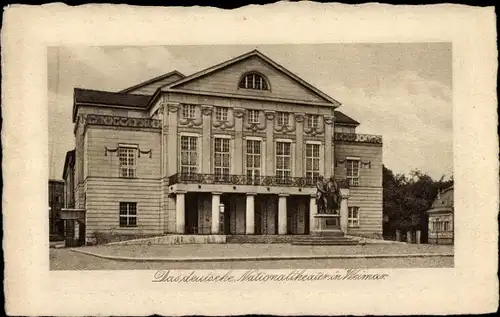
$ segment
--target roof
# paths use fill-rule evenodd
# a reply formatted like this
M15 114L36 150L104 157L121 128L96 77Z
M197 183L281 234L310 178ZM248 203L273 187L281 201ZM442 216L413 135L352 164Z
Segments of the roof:
M338 123L352 125L359 125L360 123L350 117L339 111L336 111L334 112L335 116L335 122Z
M142 110L146 109L151 96L134 94L102 91L86 89L76 88L75 87L74 92L73 119L73 123L75 121L77 104L89 104L97 106L101 105L125 107L128 108L136 108Z
M452 212L454 207L454 195L453 186L452 186L443 190L434 201L432 205L430 210L427 211L429 212L443 212L445 211Z
M176 70L175 70L166 74L153 78L133 86L119 91L119 93L127 93L131 91L153 83L164 79L170 77L174 75L178 75L182 78L186 77L185 75Z
M260 58L265 62L292 79L296 81L313 93L335 106L340 106L341 103L329 96L312 85L308 83L295 74L288 70L257 50L254 50L249 52L203 70L186 77L168 85L163 88L166 89L174 89L178 86L201 77L206 76L214 72L230 66L236 63L254 56L258 56Z
M65 161L63 169L63 179L66 179L67 172L70 167L74 167L75 161L75 149L71 150L66 153Z

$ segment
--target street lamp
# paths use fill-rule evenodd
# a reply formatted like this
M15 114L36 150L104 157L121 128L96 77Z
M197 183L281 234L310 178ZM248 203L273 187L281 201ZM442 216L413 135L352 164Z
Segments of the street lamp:
M219 204L219 233L221 234L225 234L224 229L224 223L225 219L224 214L225 208L224 204Z

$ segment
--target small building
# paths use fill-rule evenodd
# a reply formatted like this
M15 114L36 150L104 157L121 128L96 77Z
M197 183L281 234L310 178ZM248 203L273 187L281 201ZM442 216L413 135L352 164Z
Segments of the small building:
M433 203L431 209L427 210L429 224L428 243L433 244L454 244L454 210L453 187L452 185L451 187L439 192L437 197Z
M216 235L308 235L317 230L316 183L318 176L333 177L346 184L349 190L345 190L342 217L335 225L345 224L350 234L382 236L382 136L355 133L359 123L338 110L340 103L258 51L254 50L189 76L174 71L118 92L102 91L74 88L73 118L76 148L67 154L64 173L68 220L80 221L85 231L85 243L95 243L97 234L106 233L131 237L171 234L206 236Z
M61 210L64 206L64 192L65 184L63 180L58 180L50 179L48 185L49 183L49 234L62 234L62 226L60 222L60 214Z

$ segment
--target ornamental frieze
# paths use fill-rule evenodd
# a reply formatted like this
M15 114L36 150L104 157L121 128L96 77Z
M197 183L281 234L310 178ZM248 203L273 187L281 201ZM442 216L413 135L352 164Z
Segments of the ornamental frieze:
M202 115L202 109L197 106L195 106L194 113L194 117L183 117L182 114L178 120L178 125L181 126L192 127L196 127L201 126L203 122Z
M213 110L212 117L212 127L216 129L223 130L231 130L234 128L235 124L235 114L233 109L231 108L224 108L227 109L227 116L224 120L219 120L217 117L217 112Z
M245 109L241 108L234 108L233 112L235 117L238 118L242 118L244 115Z
M249 118L247 115L244 121L244 129L248 131L256 132L265 130L267 126L266 114L258 109L258 118L259 118L258 122L249 122Z
M325 115L324 118L324 123L327 125L332 125L334 121L335 117L331 115Z
M337 141L341 141L359 143L378 144L382 144L382 136L376 135L365 134L347 133L335 133L334 136L334 140Z
M304 122L305 116L305 114L303 113L297 113L296 112L295 117L296 122Z
M207 105L202 105L202 114L206 116L208 116L212 114L213 110L213 106Z
M178 103L167 102L166 104L169 112L177 112L179 110L180 106L180 104Z
M321 135L323 134L325 129L324 124L323 116L318 116L318 118L317 125L314 126L308 122L312 119L309 116L306 121L307 121L307 123L304 129L305 134L308 135L314 136Z
M147 118L137 118L114 116L102 115L88 114L86 117L86 123L89 125L97 125L108 126L123 127L144 128L148 128L161 129L161 121L159 120Z
M274 128L274 131L278 133L286 134L290 133L294 133L296 129L296 120L291 113L286 113L288 116L287 124L280 124L280 123L276 117Z

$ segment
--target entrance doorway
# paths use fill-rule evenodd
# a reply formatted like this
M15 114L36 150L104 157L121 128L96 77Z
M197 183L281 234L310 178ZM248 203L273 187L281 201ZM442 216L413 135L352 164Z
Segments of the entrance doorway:
M287 234L301 235L305 234L309 234L309 197L301 195L292 195L287 198Z
M260 195L256 195L254 204L255 208L255 234L266 235L272 235L278 233L278 195Z
M198 234L198 201L196 193L191 193L187 192L185 196L185 230L186 234Z

